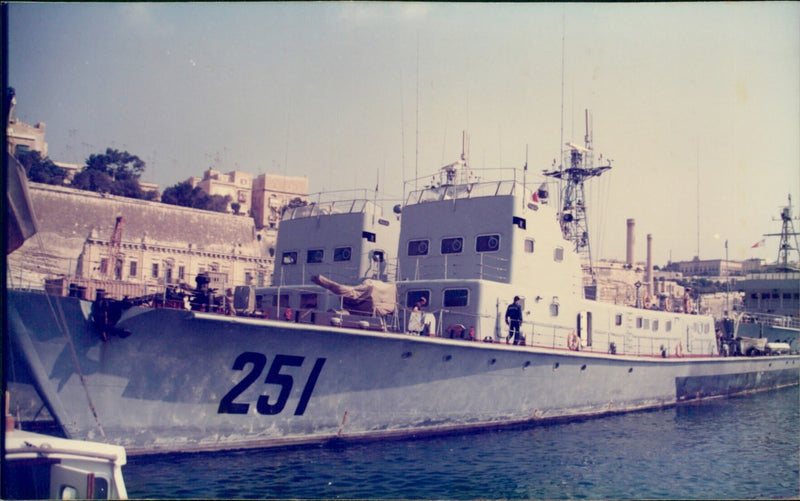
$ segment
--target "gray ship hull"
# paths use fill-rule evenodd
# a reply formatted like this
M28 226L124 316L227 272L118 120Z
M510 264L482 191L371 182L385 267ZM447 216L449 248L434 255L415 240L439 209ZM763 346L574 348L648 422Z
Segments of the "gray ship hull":
M70 438L104 441L125 446L129 454L202 451L409 436L586 417L672 405L684 401L796 385L800 379L800 357L795 355L764 357L709 357L677 358L639 357L545 349L233 317L187 311L131 307L116 324L121 335L111 335L105 342L89 320L91 303L77 299L9 291L7 298L6 378L34 387L50 413Z

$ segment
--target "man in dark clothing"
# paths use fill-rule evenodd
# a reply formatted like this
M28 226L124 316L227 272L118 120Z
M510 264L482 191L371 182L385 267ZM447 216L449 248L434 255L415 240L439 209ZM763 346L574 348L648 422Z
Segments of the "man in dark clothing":
M515 296L512 304L510 304L507 308L505 316L505 321L509 328L509 333L505 342L509 344L511 337L514 336L514 345L522 344L522 340L520 331L520 327L522 320L522 308L520 304L520 296Z

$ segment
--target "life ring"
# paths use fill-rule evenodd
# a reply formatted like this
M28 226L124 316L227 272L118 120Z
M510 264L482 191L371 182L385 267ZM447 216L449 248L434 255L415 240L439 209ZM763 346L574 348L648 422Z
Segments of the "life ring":
M676 344L675 349L675 353L676 357L683 357L684 354L682 344L680 341Z
M580 342L578 337L576 333L573 331L568 334L567 339L567 345L570 351L577 351L579 348Z

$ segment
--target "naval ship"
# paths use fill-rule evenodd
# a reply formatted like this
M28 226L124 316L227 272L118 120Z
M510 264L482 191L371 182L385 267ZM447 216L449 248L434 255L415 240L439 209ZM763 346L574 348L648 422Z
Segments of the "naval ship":
M591 148L569 145L567 166L550 169L541 183L523 169L472 169L463 148L461 158L420 181L408 182L402 202L386 212L376 197L316 201L287 211L280 223L273 283L268 287L238 287L231 303L220 304L202 275L190 300L156 308L144 300L82 299L9 289L6 298L6 377L40 398L41 405L23 419L49 414L58 432L68 437L124 445L129 455L270 447L424 436L514 426L529 426L676 405L699 400L797 385L800 380L800 356L776 352L768 356L724 356L713 317L609 304L592 299L585 286L582 259L586 247L584 182L611 168L590 166ZM551 200L549 185L559 182L557 202Z

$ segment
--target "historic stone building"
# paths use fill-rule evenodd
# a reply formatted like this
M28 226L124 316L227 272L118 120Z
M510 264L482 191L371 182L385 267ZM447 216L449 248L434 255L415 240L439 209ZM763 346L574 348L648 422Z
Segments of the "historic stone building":
M211 286L222 290L240 285L267 285L272 271L276 231L257 231L252 218L199 210L30 182L30 194L38 225L38 233L8 257L7 280L17 286L41 288L47 279L61 278L64 289L72 283L87 287L87 297L96 288L103 288L115 296L134 296L163 290L164 285L184 284L194 288L196 274L209 271L213 280Z
M266 174L261 174L254 181L253 185L252 200L253 204L252 213L257 228L276 229L285 209L292 200L299 199L304 202L308 200L308 179L304 177L291 177Z
M45 124L41 122L33 126L24 123L12 117L7 124L7 148L10 153L16 156L32 151L38 151L42 157L47 157L48 146L45 140Z

